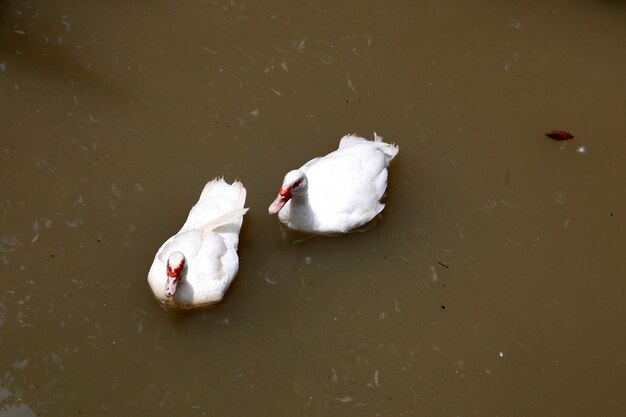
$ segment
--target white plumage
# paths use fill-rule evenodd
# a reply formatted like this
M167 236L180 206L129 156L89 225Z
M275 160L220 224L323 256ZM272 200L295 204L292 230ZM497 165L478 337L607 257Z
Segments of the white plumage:
M344 233L366 224L384 209L384 205L380 201L384 196L387 185L388 165L400 150L397 146L383 142L381 137L375 134L374 142L354 135L343 136L338 149L325 156L313 159L298 169L290 172L286 175L278 195L269 208L270 215L278 212L279 220L291 229L322 234Z
M239 263L237 251L240 230L245 212L244 206L246 197L246 190L240 182L236 181L231 184L216 178L205 185L199 200L192 208L186 221L179 232L167 240L157 252L148 275L149 286L157 299L168 305L179 308L193 308L206 306L220 301L237 273Z

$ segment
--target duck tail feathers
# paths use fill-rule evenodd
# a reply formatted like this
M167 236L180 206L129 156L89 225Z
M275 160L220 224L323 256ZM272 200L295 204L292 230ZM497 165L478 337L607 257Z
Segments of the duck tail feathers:
M374 141L369 141L361 137L351 134L346 135L340 140L339 149L340 149L360 143L367 142L376 144L381 151L386 155L387 160L388 164L399 152L399 147L394 144L390 144L383 142L383 137L374 132Z
M341 149L356 143L362 142L367 140L354 134L347 134L341 138L339 145L339 149Z
M225 181L223 177L216 177L216 178L208 182L205 186L201 194L200 201L207 199L212 196L221 194L225 196L228 196L237 202L236 205L237 208L243 208L247 193L245 188L241 182L237 180L230 184Z
M244 208L231 211L197 228L205 232L209 232L214 230L220 227L230 223L236 223L241 225L242 218L245 213L250 209L248 208Z
M397 155L399 151L399 147L391 142L391 144L383 142L383 137L374 132L374 140L379 146L379 147L387 157L387 160L390 161Z

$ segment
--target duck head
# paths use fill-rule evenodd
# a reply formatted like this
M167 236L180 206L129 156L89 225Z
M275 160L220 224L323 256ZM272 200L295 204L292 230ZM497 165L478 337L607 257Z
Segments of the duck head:
M170 299L176 291L177 286L183 278L183 271L186 265L186 260L184 254L177 251L170 254L168 258L167 265L167 279L165 289L165 296Z
M276 198L270 206L268 210L270 214L277 214L287 202L292 198L296 197L305 193L308 186L308 181L306 175L300 170L293 170L286 174L278 194Z

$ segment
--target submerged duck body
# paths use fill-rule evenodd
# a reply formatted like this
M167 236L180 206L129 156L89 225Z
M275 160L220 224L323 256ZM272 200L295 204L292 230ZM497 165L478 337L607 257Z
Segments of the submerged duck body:
M383 142L381 137L375 134L373 142L354 135L344 136L340 141L338 149L325 156L316 158L308 162L299 169L289 172L284 179L278 195L269 208L269 214L278 213L279 220L293 230L322 234L346 233L367 223L382 211L385 206L381 201L384 196L387 185L388 165L400 150L397 146Z
M246 190L240 182L236 181L231 184L216 178L205 185L199 200L192 208L186 221L179 232L167 240L157 252L148 275L148 283L156 299L169 306L185 309L203 307L220 301L237 273L239 262L237 251L240 230L245 212L244 206L246 197Z

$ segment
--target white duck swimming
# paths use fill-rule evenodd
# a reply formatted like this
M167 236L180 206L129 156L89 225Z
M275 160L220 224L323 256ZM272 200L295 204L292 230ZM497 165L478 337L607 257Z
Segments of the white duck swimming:
M290 228L299 231L323 234L344 233L366 224L385 208L380 201L384 196L387 185L388 172L387 167L400 150L397 146L383 142L381 137L375 134L374 142L352 135L343 136L338 149L325 156L316 158L308 162L299 169L289 172L284 179L278 195L269 208L269 214L278 213L279 220Z
M165 242L157 252L148 275L148 282L152 291L157 299L173 307L186 309L206 306L220 301L236 274L239 262L237 252L238 241L244 213L248 210L243 208L246 196L246 190L240 182L236 181L231 185L220 179L216 178L205 185L199 200L191 210L187 219L180 231Z

